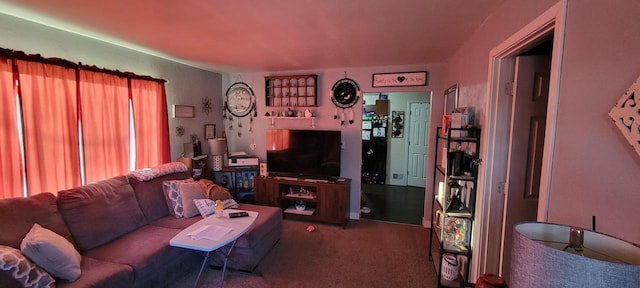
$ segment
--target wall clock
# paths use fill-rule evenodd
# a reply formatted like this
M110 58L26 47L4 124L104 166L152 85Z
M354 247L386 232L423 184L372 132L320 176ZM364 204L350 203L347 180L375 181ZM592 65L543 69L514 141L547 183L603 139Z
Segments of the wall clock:
M226 110L231 114L237 117L243 117L249 114L255 107L255 96L250 86L243 82L236 82L229 87L226 93L225 106Z
M345 78L339 80L333 85L332 90L333 92L331 97L333 104L337 107L344 109L353 107L359 98L360 90L358 84L354 80L347 78L345 73Z
M343 110L340 116L341 125L345 125L345 114L344 109L346 109L352 108L357 102L361 95L360 89L357 83L353 79L347 78L346 71L345 73L345 77L339 80L333 85L331 99L333 103L337 108L334 114L334 119L338 119L338 108L343 109ZM353 125L354 119L353 117L354 113L352 109L349 112L349 116L348 123Z

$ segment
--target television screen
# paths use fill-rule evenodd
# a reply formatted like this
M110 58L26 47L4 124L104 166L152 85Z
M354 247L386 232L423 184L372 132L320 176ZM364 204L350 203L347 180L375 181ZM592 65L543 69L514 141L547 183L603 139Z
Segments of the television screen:
M267 168L270 175L291 177L314 178L319 178L324 179L334 177L340 177L341 135L341 131L315 130L298 130L276 129L268 129L266 145L267 151Z

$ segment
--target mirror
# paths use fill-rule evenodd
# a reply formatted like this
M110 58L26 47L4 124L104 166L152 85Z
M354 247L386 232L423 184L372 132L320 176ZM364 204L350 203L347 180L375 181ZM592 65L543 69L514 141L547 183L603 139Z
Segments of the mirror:
M445 93L444 114L451 114L454 109L458 107L458 85L457 83L445 90Z

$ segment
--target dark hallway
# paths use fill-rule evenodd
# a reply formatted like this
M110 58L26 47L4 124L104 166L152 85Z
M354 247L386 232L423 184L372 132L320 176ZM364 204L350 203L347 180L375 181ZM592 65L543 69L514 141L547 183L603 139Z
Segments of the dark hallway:
M370 213L361 213L361 218L417 225L422 225L422 219L424 212L424 188L408 186L368 184L363 183L362 188L361 207L369 207Z

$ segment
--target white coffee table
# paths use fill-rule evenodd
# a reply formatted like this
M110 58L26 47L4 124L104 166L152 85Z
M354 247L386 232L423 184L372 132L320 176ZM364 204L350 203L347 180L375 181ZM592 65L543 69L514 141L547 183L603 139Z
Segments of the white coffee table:
M259 212L248 211L249 217L228 218L229 213L240 212L244 210L226 209L223 213L222 219L212 215L197 222L186 228L170 240L170 246L207 252L193 287L197 287L201 274L207 262L211 252L221 248L230 243L232 244L227 252L221 251L225 256L222 272L220 285L222 288L224 281L224 277L228 258L235 245L237 239L245 233L254 224ZM202 239L196 240L187 235L187 234L205 225L213 225L233 229L219 239L215 240Z

